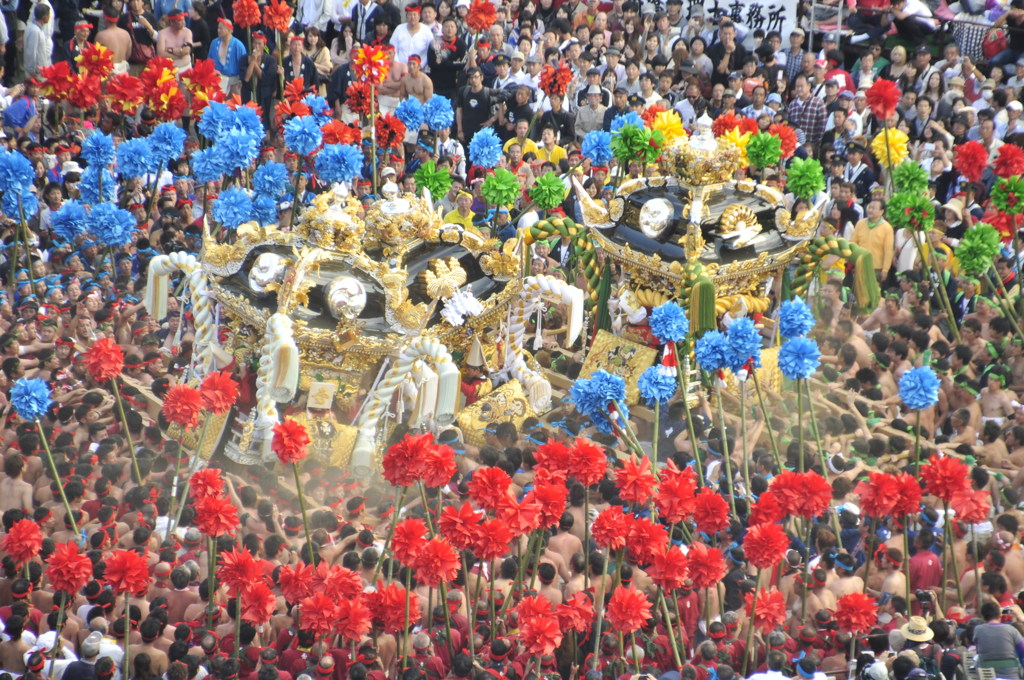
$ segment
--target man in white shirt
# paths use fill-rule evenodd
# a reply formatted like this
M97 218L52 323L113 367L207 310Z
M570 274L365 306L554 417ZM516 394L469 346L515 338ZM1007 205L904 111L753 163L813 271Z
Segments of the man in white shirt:
M39 75L42 68L51 65L53 43L45 34L44 27L49 21L51 14L50 5L39 2L34 8L32 20L27 24L24 35L23 42L24 47L23 66L26 76L31 77Z
M755 673L749 676L748 680L788 680L788 676L782 672L787 660L785 652L778 650L770 650L767 656L767 668L765 672Z
M395 30L390 41L391 45L395 47L396 53L396 61L403 63L408 63L409 57L413 55L419 55L422 64L427 62L427 52L433 40L433 32L420 23L420 7L416 5L409 5L406 9L406 23L399 25Z

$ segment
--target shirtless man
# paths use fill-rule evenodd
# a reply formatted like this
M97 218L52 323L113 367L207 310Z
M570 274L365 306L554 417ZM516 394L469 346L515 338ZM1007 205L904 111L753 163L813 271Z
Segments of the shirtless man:
M983 422L994 422L1001 427L1008 418L1014 415L1014 408L1012 404L1012 395L1004 389L1006 379L1005 374L994 370L988 375L987 384L981 391L979 400L981 407Z
M563 590L565 599L571 599L577 592L581 592L585 590L585 571L587 567L586 559L582 552L573 555L570 560L571 577L565 585Z
M582 541L573 534L572 531L575 521L571 513L565 512L560 519L557 533L548 540L548 550L559 554L567 566L571 561L574 554L583 552L583 548Z
M186 12L181 11L175 14L168 15L168 25L158 33L156 50L157 56L171 59L179 72L191 68L192 46L192 31L185 27Z
M388 51L391 63L390 68L386 77L379 87L380 113L392 113L401 101L403 87L403 81L408 70L406 65L396 59L394 47L388 46L384 48Z
M412 55L408 62L408 73L400 80L400 99L404 100L408 96L412 96L425 105L433 95L433 81L422 71L421 60L418 55Z
M0 512L15 509L28 511L33 507L32 486L22 478L25 468L25 458L20 453L14 452L7 455L4 459L4 472L6 477L0 481Z
M857 365L862 368L870 366L870 360L871 350L863 338L854 333L854 326L852 321L848 320L841 320L836 323L836 335L842 344L849 344L855 348L857 352Z
M106 14L109 9L104 12L102 19L103 28L96 33L95 42L104 46L112 51L112 59L114 66L114 73L127 73L128 65L127 60L131 50L132 39L130 34L124 29L117 25L119 17Z
M879 588L873 588L870 581L866 588L866 592L876 597L884 593L888 593L894 596L903 596L906 591L906 576L902 573L903 553L900 549L890 547L879 556L877 560L882 581Z
M557 573L554 565L547 563L543 563L538 566L538 578L540 586L538 591L541 596L545 597L553 604L557 606L563 602L563 594L557 583Z
M862 326L865 331L872 331L882 329L888 327L906 323L911 323L913 319L912 314L907 310L899 308L899 295L885 297L880 305L864 322Z
M135 647L135 653L144 652L150 656L151 670L159 677L165 673L169 664L167 654L158 648L156 644L160 637L161 629L160 624L154 619L146 618L139 626L142 642Z
M864 588L864 584L863 579L859 576L855 575L856 565L851 555L845 554L840 554L835 561L835 570L837 578L830 583L828 587L837 600L844 595L856 592L863 592Z

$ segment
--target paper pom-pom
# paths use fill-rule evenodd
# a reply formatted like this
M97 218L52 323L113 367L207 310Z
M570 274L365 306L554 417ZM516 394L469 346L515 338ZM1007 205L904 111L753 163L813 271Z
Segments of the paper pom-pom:
M790 380L801 379L806 379L813 375L819 366L821 353L816 342L810 338L802 337L795 337L782 344L778 356L778 365L784 376Z
M384 114L378 116L375 121L375 129L377 145L379 148L388 150L402 146L406 133L406 126L400 119L391 114Z
M556 67L546 63L541 72L539 86L542 91L550 97L557 94L558 95L564 97L571 82L573 77L570 67L563 61Z
M640 395L650 406L656 403L666 403L675 395L677 388L674 372L661 366L650 366L642 373L637 383Z
M491 0L473 0L466 18L467 25L476 33L481 33L488 30L496 22L496 8L494 4Z
M650 124L651 129L659 131L664 135L666 145L679 139L687 137L687 133L682 124L680 116L675 110L658 112L653 118Z
M921 366L905 371L898 382L899 396L909 409L918 410L929 408L937 402L940 383L933 369L929 366Z
M636 111L630 111L616 116L611 120L610 131L613 135L628 125L632 125L643 128L645 124L642 117Z
M536 179L534 186L529 191L530 197L538 207L544 210L549 210L560 205L565 198L566 194L566 187L560 178L550 171Z
M359 175L362 168L363 155L360 149L354 145L342 144L329 144L319 151L315 159L314 163L319 176L322 180L329 183L342 182L349 182Z
M613 132L611 144L612 151L616 158L624 165L634 160L646 163L655 161L661 153L661 149L663 145L663 135L658 131L654 131L632 124L628 124Z
M59 209L51 214L51 223L54 234L67 243L71 243L86 230L88 222L88 216L83 205L74 198L63 202Z
M750 317L741 317L729 325L726 332L726 338L729 355L727 367L735 373L746 367L759 367L762 342L760 334Z
M616 403L624 409L625 393L625 381L619 376L611 374L602 369L597 371L589 378L581 378L576 380L571 389L571 395L578 411L585 416L590 418L601 432L612 433L612 428L608 418L609 404Z
M887 128L874 137L871 144L872 153L880 165L888 168L897 166L907 158L909 138L903 131L896 128Z
M976 182L980 181L989 162L989 152L979 141L969 141L954 147L954 155L953 166L962 176L970 182Z
M953 495L951 504L956 514L957 520L971 524L977 524L987 520L991 511L990 492L986 489L979 490L964 490Z
M470 141L468 151L470 161L475 165L486 169L495 168L502 157L502 143L492 128L487 127L480 130L475 133Z
M717 117L712 124L712 131L715 137L719 137L734 129L738 128L741 124L742 118L731 113L727 113Z
M979 276L983 274L991 267L1001 249L1000 234L992 225L978 222L965 232L961 241L955 250L956 257L963 271L974 276Z
M892 172L893 183L897 192L919 192L923 193L927 188L928 182L928 174L919 163L911 161L904 161L894 168Z
M799 143L795 130L785 123L776 123L769 126L768 133L776 136L780 139L781 147L781 154L783 159L788 159L792 157Z
M777 164L781 158L781 141L779 137L763 132L752 136L747 144L746 151L750 164L756 168L765 168Z
M797 158L792 161L787 172L787 189L799 198L809 201L818 193L824 190L825 186L822 165L815 159L801 159Z
M380 85L386 77L390 69L390 59L386 50L377 46L367 45L354 50L351 61L351 70L356 79L367 84Z
M755 609L754 596L751 592L745 595L747 617L752 620L756 628L764 634L769 633L784 623L786 616L785 596L774 587L768 590L762 588L758 591Z
M894 81L878 78L866 92L867 103L873 115L883 121L893 116L901 98L902 94Z
M424 107L415 96L409 96L399 104L395 110L394 115L404 123L407 129L414 130L418 130L424 120Z
M926 195L919 193L900 192L894 195L886 206L886 217L891 226L895 229L909 229L920 232L929 230L933 226L935 218L935 208Z
M694 348L694 353L697 363L702 370L712 373L724 368L728 365L730 353L725 333L715 330L704 333L697 341Z
M895 475L884 473L868 472L868 481L858 483L855 488L854 493L859 496L861 509L865 515L872 518L881 519L891 514L898 499L898 494L900 487Z
M594 130L587 133L582 140L581 149L583 156L591 161L592 165L605 166L613 157L611 149L611 133L603 130Z
M420 166L415 172L414 175L417 187L428 190L432 198L442 196L450 189L452 182L452 178L448 170L438 170L434 161L428 161Z
M863 593L852 592L839 598L836 605L835 618L841 632L857 634L864 633L868 631L877 624L878 614L877 605L874 599Z
M690 329L690 324L684 308L675 302L670 301L653 308L649 320L650 329L661 342L680 342L686 339Z
M920 477L925 483L924 489L926 493L931 494L947 502L951 501L955 494L968 490L971 485L968 466L956 457L933 454L928 461L920 470Z
M800 298L794 298L783 302L780 308L778 321L780 336L785 339L807 334L813 327L815 323L814 317L809 306Z
M1014 178L1000 178L992 190L991 202L994 207L1010 216L1020 215L1024 210L1024 180L1018 176Z
M379 111L378 96L377 88L371 88L369 83L360 81L351 83L346 90L345 97L345 105L354 113L365 116L369 116L371 111L371 95L373 103L373 110Z
M450 99L440 95L434 94L424 107L424 119L429 130L436 132L444 128L449 128L453 125L455 116Z
M1024 175L1024 151L1021 147L1011 143L1007 143L1000 147L994 166L996 175L1000 177L1009 177Z
M499 206L510 206L521 193L521 188L518 177L513 173L503 168L497 168L492 175L487 176L481 187L481 192L487 202Z
M288 34L292 21L292 10L288 3L283 0L270 0L264 8L264 25L269 28L280 33Z

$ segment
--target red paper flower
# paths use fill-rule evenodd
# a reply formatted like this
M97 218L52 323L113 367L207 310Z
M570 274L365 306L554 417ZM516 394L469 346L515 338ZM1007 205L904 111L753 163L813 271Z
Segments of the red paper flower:
M321 128L324 144L361 144L361 131L353 125L346 124L336 119L332 118Z
M295 565L284 565L278 575L278 584L282 594L289 603L296 603L312 594L312 583L313 567L302 562Z
M894 81L879 78L875 80L871 87L865 92L868 105L873 115L883 121L893 116L901 98L902 94L897 85Z
M323 593L314 593L300 602L300 607L302 628L313 632L316 637L322 637L333 631L336 623L338 606L335 600Z
M42 534L37 523L28 519L21 519L14 523L9 531L0 542L0 546L14 561L16 565L20 567L34 558L40 552L42 545Z
M729 505L723 497L708 487L704 487L696 493L693 515L698 531L704 533L713 534L727 527L729 523L728 515L729 511Z
M78 108L90 108L96 105L102 95L100 78L95 75L82 72L74 75L73 80L72 87L69 93L68 101L74 106Z
M401 487L409 487L422 477L423 465L428 450L433 444L433 434L428 433L420 435L406 434L400 441L392 445L382 459L383 475L392 486Z
M205 408L215 414L224 414L233 406L238 396L238 383L232 379L227 371L215 371L208 374L201 383L200 391Z
M985 169L989 163L989 152L979 141L968 141L954 147L954 155L953 166L962 176L970 182L977 182L981 180Z
M945 502L950 502L956 493L969 490L970 484L968 476L969 472L968 466L959 460L950 456L940 456L934 453L927 463L920 468L920 477L925 483L925 492L936 496Z
M284 88L284 96L286 101L291 104L296 104L306 96L308 89L302 77L297 77L286 84Z
M233 533L237 527L239 522L237 510L227 498L207 497L196 501L195 508L196 512L195 521L196 525L204 535L215 537Z
M761 632L765 634L775 629L784 623L786 616L785 597L774 587L769 590L761 589L757 596L756 610L752 611L754 605L753 600L753 594L749 593L745 596L747 615Z
M236 548L229 551L222 553L218 560L217 576L223 584L228 585L230 597L236 597L248 587L253 585L261 580L263 575L262 567L254 558L248 550Z
M187 385L175 385L168 390L164 397L161 413L168 421L188 429L194 428L198 423L198 416L202 407L202 399L198 390Z
M105 337L98 340L85 352L84 363L87 370L96 382L105 383L121 374L124 363L124 353L118 344L111 339Z
M422 479L427 488L437 488L449 484L457 470L454 450L449 446L441 444L435 444L427 448L422 464Z
M204 498L211 497L220 497L223 492L223 480L221 476L221 471L216 468L208 467L195 472L190 479L191 496L197 501Z
M405 565L413 565L416 556L422 549L426 542L425 536L427 529L423 521L415 518L410 518L398 522L395 527L391 543L392 549L396 558Z
M79 71L84 72L101 80L107 77L114 69L113 57L113 51L99 43L89 41L75 59L79 66Z
M744 539L743 544L747 560L755 567L759 569L772 569L784 558L790 543L790 539L785 533L780 525L773 523L764 523L750 527Z
M396 583L386 584L379 580L375 591L366 595L368 605L373 621L383 632L394 634L406 630L405 608L407 598L409 607L409 622L420 621L419 598L412 594Z
M522 536L540 527L540 504L531 498L525 498L519 502L510 496L505 495L501 500L497 509L498 518L508 526L516 536Z
M662 546L660 550L654 554L653 559L647 567L647 573L654 583L664 590L671 591L682 587L687 576L688 568L688 558L679 548L669 543Z
M542 469L554 472L564 472L568 473L570 464L571 452L567 446L556 440L548 439L546 443L540 445L534 450L533 457L535 462L534 469Z
M187 70L181 74L181 79L190 93L194 95L202 92L208 96L216 89L220 87L220 75L212 59L199 59Z
M281 0L270 0L264 8L263 21L265 26L273 30L288 35L292 21L292 10L288 3Z
M628 587L619 587L615 589L608 603L606 610L606 615L614 630L623 634L633 633L640 629L651 617L651 603L645 595L631 583Z
M371 45L366 45L353 51L351 59L351 70L357 81L376 86L381 84L386 77L390 69L390 59L387 51L382 47Z
M810 518L818 517L828 509L831 501L832 490L830 485L825 478L818 474L810 471L802 473L785 471L773 479L769 489L776 494L781 505L786 510L786 514Z
M563 634L556 617L552 616L536 617L521 625L519 635L520 640L530 654L541 656L551 655L562 642ZM490 4L489 0L483 0L485 3Z
M585 592L578 592L555 608L560 627L581 633L588 629L594 620L593 602Z
M641 117L648 128L653 128L654 121L658 114L666 111L666 109L658 105L651 105L641 113Z
M159 84L155 90L147 91L147 101L159 120L167 122L181 118L187 107L184 90L177 85L176 70L171 69L164 72Z
M601 512L594 521L591 528L591 535L598 546L610 550L618 550L624 548L631 522L632 516L626 514L620 506L610 506Z
M538 481L539 474L534 481L535 487L527 494L527 498L536 502L539 508L539 527L546 529L558 524L567 505L568 489L563 478L560 483L554 482L544 482Z
M786 510L782 506L777 495L770 490L767 490L758 497L758 501L751 506L750 521L751 526L758 524L778 522L787 516Z
M295 464L305 459L307 455L307 449L310 439L306 428L303 424L289 418L287 418L282 422L274 425L271 447L281 463L285 465Z
M176 71L173 61L169 59L161 57L154 57L148 61L144 69L139 76L144 85L146 92L158 89L165 76L167 71L174 72L176 77Z
M480 507L492 511L496 510L502 499L509 497L509 491L511 484L511 479L508 474L498 467L480 467L473 472L469 487L469 495Z
M264 582L256 582L248 586L242 591L240 599L242 620L248 621L257 625L265 624L270 620L276 608L276 598L272 590Z
M787 124L783 123L772 123L768 129L768 133L779 138L781 142L781 158L787 159L792 157L798 145L798 139L795 130Z
M665 527L648 519L637 519L630 525L627 542L629 553L638 564L646 564L651 562L657 553L663 549L668 539Z
M92 579L93 571L92 561L84 554L80 552L78 546L73 542L57 543L54 552L48 557L46 573L51 590L75 594L79 592Z
M260 21L260 14L258 5L256 0L235 0L232 4L233 16L235 25L244 29L259 25Z
M1007 143L999 148L998 155L994 164L995 172L997 176L1006 178L1019 176L1024 174L1024 151L1021 147L1011 143Z
M551 602L547 597L539 595L524 596L519 603L514 609L518 618L519 625L521 625L535 618L540 618L552 616L555 612L554 607Z
M838 599L834 617L839 627L840 631L858 634L867 632L877 624L877 605L874 599L863 593L854 592L843 596Z
M481 514L475 511L470 503L465 502L457 508L451 505L446 506L442 509L438 524L441 532L457 549L462 550L472 546L479 536Z
M132 115L136 112L144 97L143 84L140 78L125 73L115 74L108 79L106 87L108 99L112 109L115 113Z
M467 25L476 33L481 33L488 30L496 21L496 8L494 4L491 0L472 0L470 8L466 18Z
M894 477L898 487L897 500L892 509L892 514L900 517L910 514L915 514L920 511L920 505L922 497L922 491L919 480L908 473L902 473Z
M867 482L859 482L853 491L860 497L859 506L867 517L882 518L891 514L894 506L898 499L899 484L894 475L883 473L869 472Z
M491 519L485 521L480 525L477 537L473 545L473 552L480 559L484 561L491 561L499 559L509 552L511 543L516 536L506 523L499 519Z
M573 77L571 68L564 61L560 61L557 67L550 64L545 64L541 72L540 77L539 86L542 91L550 97L555 94L564 97L571 82Z
M689 573L695 587L700 589L712 587L720 581L726 575L726 567L721 550L715 548L711 548L701 543L693 543L687 555Z
M743 118L730 113L719 115L712 123L712 131L715 137L719 137L740 126L743 120Z
M660 481L655 498L655 503L661 518L668 523L673 524L680 522L693 514L697 487L695 474L689 466L681 470L670 460L660 476Z
M442 537L436 536L425 543L418 553L413 564L417 581L432 588L436 588L443 582L451 581L456 577L460 563L459 555L453 546Z
M347 640L358 643L371 629L371 612L364 602L362 596L339 599L336 612L337 622L335 629L336 633Z
M63 101L67 99L74 84L74 74L71 69L69 61L61 61L40 69L40 74L43 80L41 94L52 101Z
M104 582L111 587L115 594L136 594L148 587L150 580L147 557L131 550L114 550L105 561Z
M584 486L589 487L599 483L605 476L607 472L607 455L603 448L584 438L576 438L568 464L568 473Z
M988 517L991 511L990 496L989 492L985 490L974 490L968 489L954 493L951 504L956 513L957 520L973 524L984 522Z
M377 117L375 123L376 138L377 146L382 149L391 149L401 147L404 143L404 139L406 135L406 128L403 122L392 114L384 114Z
M624 462L623 467L616 471L616 481L619 488L619 494L622 499L630 503L635 503L639 505L645 504L650 498L657 479L651 469L651 461L646 456L638 460L635 455L631 455L629 460Z
M996 228L1000 235L1000 239L1003 244L1009 244L1020 226L1024 225L1024 216L1019 215L1012 216L1004 212L994 209L989 209L985 213L980 221L991 225Z
M362 578L355 572L339 565L327 565L326 561L321 561L314 570L311 585L314 592L322 592L335 599L346 599L359 597L363 590Z

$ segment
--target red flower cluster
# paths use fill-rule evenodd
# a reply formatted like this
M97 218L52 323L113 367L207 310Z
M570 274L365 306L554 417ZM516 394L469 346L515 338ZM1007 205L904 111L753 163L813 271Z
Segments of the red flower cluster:
M39 69L43 81L40 93L48 99L58 102L67 100L75 82L75 75L72 71L68 61L61 61Z
M577 438L572 449L572 453L568 462L568 473L585 487L590 487L600 482L605 476L607 472L607 456L603 448L586 439Z
M759 131L756 120L728 113L720 116L713 121L712 126L712 131L715 136L719 137L726 134L735 128L739 128L740 134L749 132L753 134Z
M292 10L288 3L283 0L270 0L264 8L263 21L266 27L286 35L289 33L290 27L292 20Z
M73 542L58 543L47 561L47 577L52 589L69 593L78 593L91 580L93 573L93 566L91 560L84 554L80 552L78 546Z
M274 425L271 447L281 463L285 465L294 465L306 458L307 450L310 440L306 427L302 424L287 417L283 422Z
M390 59L386 49L377 46L367 45L354 50L351 59L351 69L355 79L368 85L380 85L386 77L390 68Z
M606 615L614 630L623 633L633 633L640 629L651 616L651 603L643 592L631 584L627 587L619 587L615 589L608 603L606 610Z
M150 580L147 557L132 550L115 550L105 561L104 582L110 586L116 594L138 594L148 587Z
M564 97L571 82L573 77L571 69L563 62L559 62L557 67L547 64L543 67L540 77L539 86L542 91L550 97L556 94L560 96Z
M646 518L638 519L634 518L631 523L627 539L627 544L630 556L639 564L649 564L667 543L667 533L665 527Z
M1024 174L1024 149L1015 144L1005 144L999 148L997 157L994 165L995 175L1006 178L1019 176Z
M699 532L710 534L715 534L728 526L729 522L728 516L729 506L726 500L720 495L708 487L703 487L695 496L693 517Z
M361 132L355 125L348 125L336 119L333 118L321 128L324 144L359 144L361 141Z
M921 479L925 481L925 492L934 495L947 503L951 502L956 494L970 490L969 471L968 466L958 459L948 456L940 456L934 453L927 463L921 467L920 472Z
M377 117L375 123L375 129L377 146L382 149L391 149L403 146L406 133L406 127L402 121L392 114L384 114Z
M642 505L649 500L657 480L651 468L651 461L646 456L638 460L635 455L631 455L629 460L625 461L622 468L616 471L616 481L618 485L620 497L627 502Z
M256 0L234 0L232 5L234 24L242 29L253 27L259 25L260 21L260 12Z
M902 94L894 81L879 78L875 80L871 87L865 92L868 105L873 115L883 121L893 116L901 98Z
M632 516L625 513L621 506L610 506L600 513L591 526L591 535L598 546L610 550L618 550L625 547Z
M472 0L469 11L466 18L467 25L476 33L481 33L488 30L496 21L496 8L494 3L490 0Z
M761 589L757 596L756 607L755 610L752 593L748 593L745 597L747 616L751 619L758 630L765 634L775 629L784 623L786 616L785 597L774 587L769 590Z
M908 473L902 473L896 477L896 481L899 486L897 502L893 506L893 515L900 516L915 514L920 511L920 505L922 497L922 490L918 479Z
M662 546L661 550L655 553L647 568L647 573L654 583L665 590L670 591L683 587L688 571L688 560L686 555L674 545L668 543Z
M757 502L751 506L750 521L751 526L759 524L777 522L783 519L787 516L786 510L779 501L779 497L769 489L759 496Z
M438 587L441 583L453 580L457 574L460 563L459 554L455 549L445 538L438 536L426 542L419 551L412 565L415 571L416 580L420 583L432 588Z
M240 592L262 580L263 573L262 568L249 551L244 549L235 548L220 555L218 562L217 574L223 584L228 585L230 597L237 597Z
M726 575L726 567L722 552L716 548L711 548L701 543L693 543L687 555L689 573L695 588L701 589L712 587Z
M125 73L115 74L109 78L106 85L108 98L113 111L120 114L134 115L144 98L143 82L138 78Z
M798 145L798 139L795 130L787 124L783 123L772 123L768 129L768 133L779 138L781 142L781 158L787 159L792 157Z
M438 523L439 530L458 550L463 550L472 546L476 541L479 535L481 514L474 510L470 503L465 502L460 506L448 505L442 508Z
M96 382L104 383L117 377L121 373L124 363L124 353L118 344L111 339L106 337L98 339L85 353L84 363L87 370Z
M507 473L496 467L481 467L474 471L469 486L469 495L478 505L486 510L496 511L501 500L508 497L511 484L511 479ZM388 470L385 466L385 477Z
M859 482L853 491L860 496L860 506L866 516L874 518L882 518L892 514L894 506L899 499L897 495L900 487L895 475L883 473L869 472L867 482Z
M989 152L979 141L969 141L954 147L954 155L953 166L962 176L970 182L977 182L981 180L985 169L989 163Z
M192 67L182 73L181 78L189 93L204 100L209 100L220 87L220 76L212 59L204 59L195 61Z
M89 42L75 59L79 66L79 71L101 80L107 77L114 69L113 52L108 48L96 42Z
M321 561L313 571L311 585L313 592L322 592L335 599L352 598L358 597L363 589L362 582L358 574L339 565L328 565L325 561Z
M508 526L515 536L522 536L540 527L540 505L535 500L526 498L519 502L507 495L501 498L497 511L498 518Z
M659 486L655 498L655 503L661 518L668 523L677 524L693 514L695 508L696 476L692 469L688 467L680 470L671 459L661 473Z
M312 581L313 567L302 563L294 565L284 565L278 575L278 583L282 594L288 603L296 603L312 594Z
M777 497L786 515L793 515L808 518L818 517L828 509L831 499L832 489L825 477L813 472L798 473L791 471L786 471L773 478L770 489Z
M413 596L401 586L395 583L386 584L378 580L375 592L367 594L367 601L374 624L386 633L394 634L407 629L406 616L406 609L407 603L409 608L408 621L419 621L421 616L418 597Z
M473 546L474 554L483 561L491 561L499 559L509 551L509 547L515 536L511 528L502 520L496 518L484 521L480 527Z
M201 384L200 391L204 407L211 412L218 415L228 412L234 404L238 396L238 383L232 379L227 371L216 371L208 373Z
M198 416L202 407L202 399L198 390L187 385L175 385L168 390L164 397L161 413L171 423L189 429L194 428L198 423Z
M454 450L447 446L435 443L431 432L421 435L406 435L402 440L391 446L383 458L382 464L384 477L393 486L407 487L421 480L429 487L442 486L450 481L456 470L454 458Z
M412 565L416 556L422 549L426 542L425 536L427 529L423 521L415 518L408 518L397 523L392 536L391 547L396 558L405 565Z
M257 625L265 624L270 620L276 608L276 598L273 592L267 584L261 581L249 585L242 591L240 599L242 620L248 621Z
M586 631L594 620L593 602L588 594L583 592L577 592L573 596L556 607L560 627L580 633Z
M38 555L42 546L42 534L38 525L35 521L28 519L21 519L14 523L0 542L0 546L14 561L17 566L22 566Z
M208 467L197 471L189 479L192 497L197 500L209 497L220 497L223 493L223 479L221 476L221 471L216 468Z
M205 536L217 537L234 532L238 525L239 521L237 510L229 499L221 497L207 497L198 500L195 504L196 515L195 520L196 525Z
M987 519L991 510L989 491L965 489L954 494L951 500L951 504L956 513L957 520L973 524L981 523Z
M838 599L834 616L840 631L858 634L869 631L877 623L877 605L874 599L863 593L854 592L843 596Z
M744 538L743 545L746 557L751 564L758 569L770 569L775 567L784 557L790 543L790 539L779 524L773 523L764 523L751 526Z

